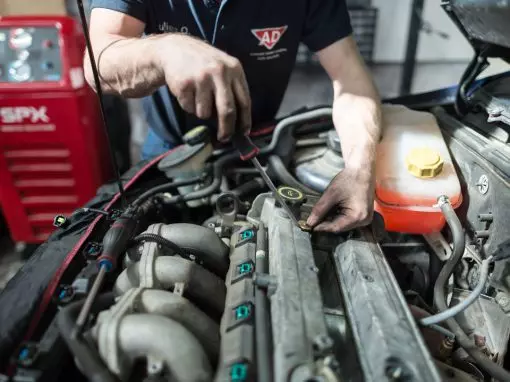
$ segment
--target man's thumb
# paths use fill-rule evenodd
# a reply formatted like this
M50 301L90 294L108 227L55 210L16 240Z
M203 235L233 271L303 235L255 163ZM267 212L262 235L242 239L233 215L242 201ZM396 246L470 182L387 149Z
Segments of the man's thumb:
M326 191L320 199L313 208L310 215L307 220L307 225L311 227L315 227L319 223L321 222L324 217L328 212L330 210L331 206L334 202L328 192Z

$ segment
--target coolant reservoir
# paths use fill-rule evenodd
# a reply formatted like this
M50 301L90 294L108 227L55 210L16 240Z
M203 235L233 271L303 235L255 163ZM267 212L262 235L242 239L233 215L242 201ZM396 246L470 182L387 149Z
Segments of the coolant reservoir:
M431 113L414 111L402 105L383 105L383 136L377 150L376 171L376 195L375 208L384 218L386 231L422 234L440 231L444 227L445 221L439 208L435 206L440 195L447 195L454 209L462 203L460 183L447 147L435 118Z

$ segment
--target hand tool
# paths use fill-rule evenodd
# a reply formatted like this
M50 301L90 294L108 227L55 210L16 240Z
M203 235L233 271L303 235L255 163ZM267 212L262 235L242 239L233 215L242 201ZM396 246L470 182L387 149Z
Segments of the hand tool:
M295 226L300 227L300 226L294 214L279 194L275 186L256 157L261 150L253 143L251 139L240 131L236 131L233 136L232 139L233 146L236 148L240 155L241 160L245 161L250 160L261 176L266 184L272 192L275 198L284 209Z
M106 274L114 270L117 264L117 260L120 255L125 249L133 234L136 230L139 217L133 209L128 208L112 225L104 236L102 244L102 252L97 261L99 272L95 279L90 291L80 312L74 329L72 335L75 338L80 335L86 323L92 306L103 284Z

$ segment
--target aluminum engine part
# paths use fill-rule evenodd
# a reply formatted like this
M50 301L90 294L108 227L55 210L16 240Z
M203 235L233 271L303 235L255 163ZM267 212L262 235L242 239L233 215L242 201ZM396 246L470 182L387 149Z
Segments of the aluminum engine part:
M218 272L225 273L228 268L228 255L229 249L214 232L206 228L189 224L155 224L148 227L145 233L158 235L179 245L185 252L196 258L195 262L176 256L165 256L164 248L153 242L145 242L142 247L140 260L129 265L116 280L114 291L117 295L121 295L131 288L138 287L166 289L173 288L176 283L185 283L187 293L193 297L200 304L211 308L219 314L223 312L225 297L225 287L223 281L217 276L203 267L199 263L213 267Z
M275 285L269 289L273 342L274 381L307 381L318 376L321 362L330 354L332 343L327 331L324 316L322 299L309 234L294 226L282 208L276 205L269 193L257 196L247 217L262 221L267 228L269 267L269 273Z
M345 167L345 163L340 151L340 145L338 140L338 136L334 130L328 132L328 147L319 147L309 148L297 151L294 159L296 164L296 177L305 185L317 191L322 192L325 190L333 178Z
M149 253L150 260L143 255L140 262L132 264L119 275L115 284L114 291L116 295L122 295L130 289L134 287L139 287L167 289L174 288L177 283L182 283L186 285L186 293L195 299L197 304L205 306L220 314L223 312L225 297L225 287L222 280L199 265L188 260L177 257L152 257Z
M360 237L353 238L339 245L335 251L335 263L345 304L366 382L403 380L428 382L441 381L439 374L392 272L380 248L376 243L371 232L365 229L360 231Z
M212 365L217 365L220 352L220 327L216 321L224 311L225 300L229 301L224 282L217 274L225 274L228 270L230 250L215 233L206 228L187 224L153 224L144 233L170 240L179 247L184 258L177 255L168 256L168 249L161 243L148 240L141 245L139 261L130 263L116 280L114 291L119 300L108 310L101 312L92 333L101 357L110 371L124 381L128 379L137 359L147 360L147 375L178 382L209 381L213 379ZM233 254L243 250L232 247Z
M97 341L99 353L101 357L111 371L123 381L127 381L135 361L141 357L147 359L149 375L153 368L161 371L163 365L177 381L211 381L211 366L206 354L196 337L181 324L162 315L156 314L145 314L139 312L140 299L145 290L142 288L130 289L110 310L101 312L91 334Z

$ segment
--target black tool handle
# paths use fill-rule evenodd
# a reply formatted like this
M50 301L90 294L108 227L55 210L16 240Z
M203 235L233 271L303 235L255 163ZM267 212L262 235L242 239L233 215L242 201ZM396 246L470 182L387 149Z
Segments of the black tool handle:
M126 211L121 217L114 222L103 238L103 247L102 254L98 257L97 262L99 267L105 267L108 272L116 268L118 258L121 253L126 250L127 244L131 239L137 227L137 216Z
M238 151L240 155L241 160L245 161L251 159L255 157L259 154L260 150L252 141L250 137L245 135L240 131L236 131L232 137L232 142L234 146Z

